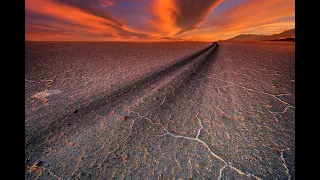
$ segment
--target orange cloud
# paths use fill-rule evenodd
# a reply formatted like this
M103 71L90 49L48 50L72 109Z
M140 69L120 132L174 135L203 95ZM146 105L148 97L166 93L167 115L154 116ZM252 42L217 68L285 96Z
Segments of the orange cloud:
M71 22L73 22L87 27L91 29L99 30L102 32L109 31L107 32L115 36L119 36L116 30L105 25L103 25L103 23L110 24L114 24L113 22L84 12L78 9L68 6L55 3L49 0L43 1L45 0L26 0L26 9L29 10L39 13L45 14L53 17Z
M193 0L190 1L186 0L156 0L152 7L154 13L157 19L154 23L162 33L170 35L180 34L181 33L198 28L199 25L205 21L205 19L209 14L217 5L224 0L203 0L199 1Z
M34 12L59 19L68 22L80 25L86 28L80 28L77 26L68 27L64 28L58 28L61 30L65 30L72 29L76 32L85 32L85 34L90 35L87 32L92 32L92 36L98 35L102 35L99 37L107 36L111 36L114 38L107 38L110 39L116 40L129 39L127 40L133 39L137 36L142 37L146 37L148 36L143 34L136 32L130 28L123 25L119 25L119 23L114 21L82 11L82 10L68 5L57 3L51 0L26 0L26 10ZM49 33L42 33L43 36L50 36L45 39L50 39L51 36L54 41L56 37ZM31 39L31 33L26 33L26 38ZM32 37L35 37L35 34L33 34ZM78 35L82 37L84 35ZM90 36L86 38L87 40ZM64 32L62 31L60 34Z
M161 32L165 34L172 35L173 35L180 31L181 30L180 28L176 26L175 22L176 20L174 14L175 14L179 13L175 3L174 4L173 0L156 0L153 5L152 8L154 13L157 18L158 19L154 22L152 22L157 29Z
M84 1L62 0L25 0L26 12L37 14L37 18L26 19L26 39L35 40L61 40L102 41L106 40L125 41L178 41L182 40L195 41L213 41L230 38L243 33L264 34L274 34L286 30L294 28L294 0L270 0L266 1L258 0L248 0L243 3L236 6L232 2L238 2L238 0L230 0L226 1L220 0L154 0L147 1L141 0L100 0ZM209 15L225 3L227 3L226 10Z

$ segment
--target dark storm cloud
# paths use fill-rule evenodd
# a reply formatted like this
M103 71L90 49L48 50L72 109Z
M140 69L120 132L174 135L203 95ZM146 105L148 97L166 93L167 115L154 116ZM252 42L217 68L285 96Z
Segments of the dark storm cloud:
M223 0L200 0L202 1L196 0L176 0L175 3L176 3L177 11L173 11L174 16L176 17L176 25L182 29L176 34L180 34L182 33L190 30L195 29L203 22L204 22L209 13L212 11L215 6L219 4Z

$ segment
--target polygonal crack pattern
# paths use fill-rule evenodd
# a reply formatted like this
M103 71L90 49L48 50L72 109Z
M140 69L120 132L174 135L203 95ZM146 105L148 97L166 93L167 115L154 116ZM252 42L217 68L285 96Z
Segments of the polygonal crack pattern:
M213 44L186 57L171 65L162 67L153 73L149 73L139 79L97 98L73 112L54 118L50 115L39 118L26 123L26 179L295 179L294 150L294 117L295 113L294 84L294 48L291 43L259 42L259 46L253 43L242 43L222 42ZM47 122L45 118L53 119Z

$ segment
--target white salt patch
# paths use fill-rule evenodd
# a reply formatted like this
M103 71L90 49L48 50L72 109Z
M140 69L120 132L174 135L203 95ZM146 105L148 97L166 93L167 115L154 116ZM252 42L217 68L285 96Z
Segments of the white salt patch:
M41 92L40 92L33 95L32 98L39 98L37 99L45 98L49 96L62 93L62 91L58 90L46 90Z

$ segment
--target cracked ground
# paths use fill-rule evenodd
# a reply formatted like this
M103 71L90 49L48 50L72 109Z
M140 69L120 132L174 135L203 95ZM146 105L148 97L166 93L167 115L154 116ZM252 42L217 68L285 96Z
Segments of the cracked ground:
M295 179L295 49L294 42L221 42L215 43L49 43L30 42L26 44L25 115L25 179L32 179Z

